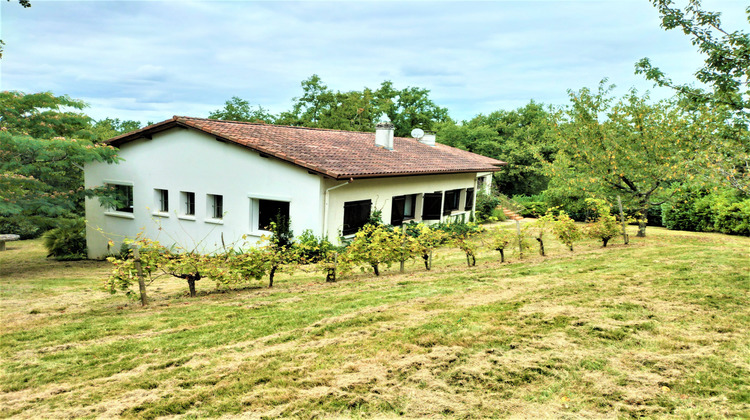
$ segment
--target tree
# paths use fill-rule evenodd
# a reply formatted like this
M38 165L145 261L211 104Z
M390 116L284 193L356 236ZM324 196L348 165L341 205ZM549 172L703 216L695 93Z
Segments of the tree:
M499 191L507 195L533 195L541 193L547 188L548 179L541 171L540 157L549 160L555 153L554 139L550 136L552 125L552 117L542 104L532 101L525 106L512 111L496 111L486 115L481 114L469 121L465 121L460 125L450 122L438 124L438 142L504 161L508 163L501 172L495 174L494 179Z
M611 207L604 200L588 198L590 199L586 199L587 204L591 206L596 213L596 219L594 220L586 226L586 235L592 238L601 240L604 248L606 247L610 239L618 235L619 231L619 228L617 220L615 216L611 215Z
M28 94L16 91L2 91L0 95L0 129L17 135L25 135L41 139L48 139L54 137L71 137L82 139L94 140L95 136L91 128L91 118L79 111L84 109L87 105L85 102L71 98L67 95L57 96L50 92L44 92Z
M250 106L249 102L236 96L234 96L225 102L224 108L216 110L210 113L208 118L213 119L231 121L240 121L258 123L267 123L272 124L276 122L276 117L261 106L254 107Z
M17 229L20 225L30 223L39 231L52 226L54 219L83 215L83 202L85 197L105 192L101 189L93 190L84 189L83 178L83 164L93 161L117 162L116 149L110 146L93 143L90 139L95 137L87 124L91 119L80 113L59 110L64 107L82 108L85 104L65 96L57 97L48 92L28 95L17 92L1 92L0 97L0 187L0 223L4 228Z
M612 106L613 98L608 96L614 86L605 87L606 80L601 82L597 93L584 88L577 92L569 92L572 104L560 115L556 132L558 151L553 162L546 162L546 172L553 180L550 187L565 190L571 195L584 193L590 196L612 197L620 193L626 199L626 203L637 212L639 225L638 236L645 236L647 211L650 206L660 205L663 199L660 195L672 182L684 177L685 161L691 159L693 149L681 138L687 124L678 108L666 102L649 104L647 95L640 97L634 89Z
M97 141L104 141L119 135L140 129L141 127L141 123L133 120L121 120L118 118L106 118L101 120L100 120L93 123L92 130Z
M421 128L425 130L432 130L436 127L436 123L449 121L448 109L437 106L429 97L430 90L416 87L407 87L400 90L394 89L392 82L385 80L374 94L377 109L386 114L395 127L395 136L402 137L408 137L413 128Z
M394 125L396 136L408 136L413 128L433 129L434 123L448 120L447 109L439 107L429 98L429 90L415 87L409 87L399 90L395 89L390 81L383 82L380 88L374 91L366 87L361 91L356 90L345 92L331 90L318 75L315 74L300 83L303 91L302 96L293 99L294 103L292 109L281 113L275 123L288 125L356 131L373 131L382 114L386 114Z
M665 30L680 29L691 38L692 42L705 57L704 66L695 73L696 79L707 86L708 91L685 84L674 82L657 67L653 66L648 58L644 58L635 65L636 73L641 74L659 86L666 86L675 90L682 99L682 105L702 115L708 107L713 112L724 113L723 121L725 128L703 142L702 160L692 167L695 173L708 171L730 186L737 189L746 195L750 194L750 136L747 131L750 119L750 34L743 31L729 32L722 27L719 13L702 10L700 0L688 0L687 6L682 9L675 7L673 0L652 0L653 5L658 9L661 19L661 25ZM750 23L750 6L744 10Z

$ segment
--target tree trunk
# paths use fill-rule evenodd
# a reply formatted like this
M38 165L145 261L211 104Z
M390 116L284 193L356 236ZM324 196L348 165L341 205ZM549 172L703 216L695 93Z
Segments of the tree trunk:
M622 232L624 243L625 245L629 244L629 238L627 234L626 227L626 221L622 204L622 202L621 198L618 194L617 198L622 227ZM644 234L645 236L645 232L644 230Z
M332 268L328 268L327 271L326 278L326 282L336 282L336 277L337 257L338 253L334 253L333 261L334 267Z
M148 298L147 298L145 282L143 276L142 266L138 247L133 248L134 261L137 272L139 287L140 297L142 306L146 306L148 303Z
M278 266L272 266L269 273L269 288L272 288L273 286L273 282L275 273L277 270Z
M539 250L541 256L545 256L545 253L543 239L540 237L536 237L535 239L539 242L540 250L540 252Z
M647 218L648 210L648 202L644 202L641 207L639 212L638 225L638 230L637 237L645 237L646 235Z
M372 267L374 271L374 273L377 277L378 276L380 275L379 270L378 264L371 264Z
M575 251L574 250L573 248L573 244L571 243L569 244L568 245L568 246L571 252Z
M195 284L196 278L190 275L187 278L187 282L189 287L190 297L196 297L196 291Z
M608 242L611 239L609 238L602 238L603 243L603 247L606 247Z
M504 263L504 249L500 248L502 249L498 249L499 252L501 257L501 263Z
M424 261L425 268L429 271L431 267L430 268L429 259L429 254L423 254L422 257Z

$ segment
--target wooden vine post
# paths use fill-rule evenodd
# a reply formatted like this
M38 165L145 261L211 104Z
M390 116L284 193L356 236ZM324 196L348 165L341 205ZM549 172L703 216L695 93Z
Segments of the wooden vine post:
M628 245L629 241L629 238L626 231L626 222L621 198L618 194L617 198L619 210L622 226L622 233L624 241L624 244Z
M133 249L134 262L136 269L139 286L140 295L141 301L142 306L147 306L148 302L145 283L143 276L143 272L141 262L139 249L136 245Z
M518 239L519 249L519 258L522 259L523 257L523 242L521 230L520 226L520 222L517 218L516 221L516 226Z

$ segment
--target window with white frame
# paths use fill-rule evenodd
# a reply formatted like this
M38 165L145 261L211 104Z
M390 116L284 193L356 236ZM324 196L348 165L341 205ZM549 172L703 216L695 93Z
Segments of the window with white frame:
M415 215L416 194L410 194L412 195L396 196L392 198L391 225L398 226L402 224L406 220L413 220Z
M211 194L207 194L207 201L206 199L207 206L207 210L206 214L213 219L223 219L223 215L224 211L223 206L223 195Z
M271 222L279 223L278 222L281 217L289 221L289 207L290 203L285 201L270 200L264 199L258 199L258 219L257 230L270 230L270 226Z
M155 208L157 213L169 213L169 199L168 190L164 189L155 189L154 194Z
M195 216L195 192L190 192L182 191L180 194L180 211L181 215L188 216Z
M114 189L115 195L115 205L112 210L119 212L133 213L133 186L131 185L109 183L107 186Z

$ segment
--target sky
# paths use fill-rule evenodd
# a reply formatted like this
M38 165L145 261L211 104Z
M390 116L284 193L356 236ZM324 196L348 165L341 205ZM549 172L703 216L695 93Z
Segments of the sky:
M377 88L387 79L398 89L413 86L429 89L432 101L448 109L450 116L458 122L501 109L512 110L533 101L556 105L568 104L568 89L595 88L604 77L617 86L618 97L633 87L657 100L672 95L667 88L657 88L634 72L634 64L645 56L677 82L691 82L703 59L688 37L676 30L663 31L657 11L648 0L508 1L327 2L307 1L32 1L31 9L3 0L0 4L0 36L6 44L0 66L0 89L27 92L49 91L88 102L87 114L96 119L115 118L158 122L178 115L205 117L234 95L276 113L290 109L293 98L301 95L300 82L316 73L331 90L347 91ZM744 1L703 1L704 9L722 12L723 25L730 30L748 30Z

